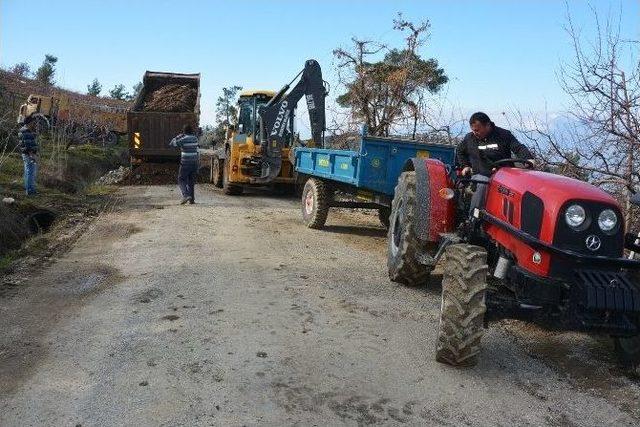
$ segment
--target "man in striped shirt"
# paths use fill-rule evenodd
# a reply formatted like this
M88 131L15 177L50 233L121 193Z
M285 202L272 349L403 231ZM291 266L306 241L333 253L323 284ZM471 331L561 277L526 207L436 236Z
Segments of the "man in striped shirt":
M181 148L181 159L178 179L178 183L183 197L181 204L189 203L194 204L195 202L194 189L197 176L198 166L198 140L191 125L188 124L183 127L183 133L178 135L170 142L170 146Z

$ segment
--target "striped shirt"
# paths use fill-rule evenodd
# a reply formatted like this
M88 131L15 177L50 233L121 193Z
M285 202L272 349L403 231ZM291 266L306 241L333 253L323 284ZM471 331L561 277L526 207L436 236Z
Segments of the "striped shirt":
M19 140L20 144L19 147L22 154L36 154L38 151L38 147L37 138L36 134L32 131L26 125L20 128L18 135Z
M169 145L175 147L181 148L181 164L193 164L197 165L198 161L198 139L194 135L190 135L180 134L171 141Z

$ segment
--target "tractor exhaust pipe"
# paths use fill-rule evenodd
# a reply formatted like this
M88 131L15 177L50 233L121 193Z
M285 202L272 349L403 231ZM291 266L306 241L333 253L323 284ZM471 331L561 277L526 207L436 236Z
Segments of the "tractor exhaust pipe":
M500 256L496 264L496 266L494 270L493 276L498 279L504 279L506 276L510 266L511 266L511 261L508 259L502 256Z

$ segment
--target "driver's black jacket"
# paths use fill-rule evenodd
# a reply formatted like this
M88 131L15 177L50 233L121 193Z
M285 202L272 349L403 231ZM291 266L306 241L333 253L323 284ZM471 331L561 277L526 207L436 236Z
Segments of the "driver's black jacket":
M478 174L490 176L493 162L499 160L512 158L512 152L518 159L533 159L533 154L524 144L520 143L510 131L493 125L493 129L487 137L483 139L479 139L471 132L467 134L457 148L457 159L458 165L462 167L471 166L474 174Z

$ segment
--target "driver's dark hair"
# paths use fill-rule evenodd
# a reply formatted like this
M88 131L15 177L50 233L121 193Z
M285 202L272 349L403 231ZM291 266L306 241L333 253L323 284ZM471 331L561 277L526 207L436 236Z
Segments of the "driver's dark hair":
M471 124L478 122L484 125L491 124L491 120L487 114L483 112L476 112L471 115L469 122Z
M183 134L190 135L194 135L194 131L192 126L189 124L185 124L183 127Z

